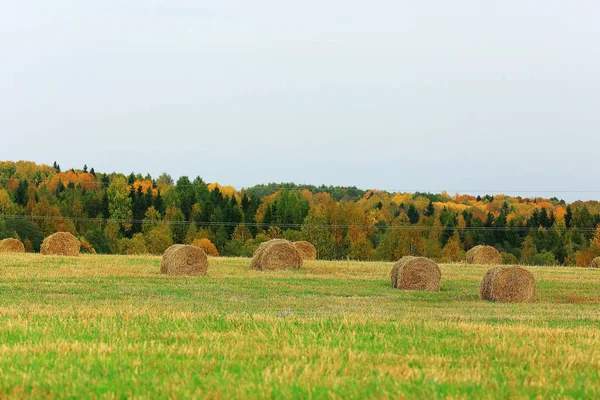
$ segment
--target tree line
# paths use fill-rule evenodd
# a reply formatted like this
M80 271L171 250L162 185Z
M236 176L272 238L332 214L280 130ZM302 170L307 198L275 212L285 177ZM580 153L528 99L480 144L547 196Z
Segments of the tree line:
M160 254L173 243L200 243L214 255L250 256L260 243L271 238L308 241L314 244L321 259L395 260L405 255L425 256L441 261L461 261L467 249L479 244L493 245L501 252L505 262L541 265L586 265L600 253L600 204L596 201L566 203L556 198L527 198L498 195L475 196L443 193L393 193L349 187L317 186L288 183L259 185L241 190L184 176L175 180L165 172L157 177L139 174L101 173L87 167L62 171L58 162L51 166L25 161L0 161L0 238L16 237L23 241L29 251L38 251L44 237L57 231L68 231L80 237L94 252L108 254Z

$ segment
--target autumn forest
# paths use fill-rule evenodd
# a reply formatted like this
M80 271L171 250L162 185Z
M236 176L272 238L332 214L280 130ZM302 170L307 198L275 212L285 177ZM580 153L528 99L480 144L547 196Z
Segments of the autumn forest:
M15 237L23 241L28 251L37 252L44 237L58 231L68 231L80 238L85 251L108 254L160 254L173 243L191 243L201 246L211 255L250 256L261 242L278 237L294 240L306 240L315 244L320 259L395 260L405 255L422 255L443 262L455 262L463 259L466 250L478 244L492 245L501 252L504 262L534 265L588 265L593 258L600 255L600 203L593 201L567 203L557 198L526 198L501 195L472 196L465 194L431 193L391 193L375 190L361 190L354 187L313 186L288 183L260 185L241 189L184 176L175 180L165 173L158 176L99 172L87 167L64 170L56 163L52 166L25 161L0 161L0 238Z

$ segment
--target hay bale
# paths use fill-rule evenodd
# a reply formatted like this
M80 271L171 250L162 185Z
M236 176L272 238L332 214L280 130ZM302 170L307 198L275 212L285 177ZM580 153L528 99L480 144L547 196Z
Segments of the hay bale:
M161 260L161 266L160 270L161 274L167 274L167 270L168 270L166 261L174 251L184 246L185 245L179 244L174 244L166 249Z
M494 247L490 246L476 246L467 252L467 264L488 265L502 265L502 256Z
M597 257L593 259L590 265L591 268L600 268L600 257Z
M438 265L433 261L424 257L419 257L405 256L400 259L393 267L390 273L391 287L403 290L415 290L436 291L440 291L441 271Z
M23 243L17 239L12 238L8 238L6 239L0 240L0 253L24 253L25 251L25 247Z
M303 263L302 258L299 252L290 242L286 241L282 242L278 241L279 242L272 242L266 246L262 254L260 263L263 270L288 269L300 269Z
M259 246L255 251L250 265L250 269L262 270L261 262L262 256L262 255L264 251L268 245L277 242L287 242L286 240L282 239L273 239L266 242L262 242Z
M316 260L317 258L317 252L315 246L310 243L306 241L300 241L296 242L293 242L292 245L297 249L301 256L303 260Z
M466 259L468 264L473 264L473 260L475 255L480 248L484 246L481 245L478 245L474 247L467 251L466 255Z
M505 266L490 269L483 278L480 284L480 295L482 299L498 302L508 302L512 303L527 302L535 302L536 292L536 283L533 274L524 268L516 266Z
M496 267L488 270L482 279L480 283L480 295L482 299L491 299L491 285L494 275L503 267Z
M255 251L253 259L250 266L251 269L265 270L286 269L300 269L302 266L302 258L299 252L289 241L282 239L273 239L260 245L258 249Z
M45 238L42 243L40 250L40 253L44 255L78 256L80 251L81 242L69 232L58 232Z
M188 245L173 245L166 250L161 261L161 273L171 276L197 276L206 275L208 267L208 260L205 251L199 247Z

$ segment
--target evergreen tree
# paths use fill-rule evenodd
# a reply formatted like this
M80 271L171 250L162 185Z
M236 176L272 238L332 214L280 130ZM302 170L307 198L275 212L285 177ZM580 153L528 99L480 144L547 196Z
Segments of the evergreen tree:
M156 197L154 199L154 208L158 211L160 215L164 216L165 214L165 208L163 200L161 194L160 190L158 190L157 193Z
M28 201L29 201L28 190L29 185L27 180L23 179L21 179L18 185L14 195L14 199L16 204L24 206L27 205Z
M543 206L539 214L539 225L543 227L548 228L549 226L549 220L548 213L546 209Z
M242 196L241 203L241 207L245 214L246 211L247 212L249 207L251 203L250 200L245 192L244 192Z
M180 203L181 210L183 213L186 221L189 221L190 219L192 207L196 202L196 194L194 186L191 182L187 176L181 176L177 181L175 189Z
M572 210L570 205L566 207L566 212L564 218L566 227L569 228L571 228L571 223L573 216Z
M104 191L102 199L102 215L104 219L108 219L110 217L109 210L109 199L107 191Z
M435 209L432 201L429 201L429 203L426 209L423 214L424 216L429 217L433 216L435 213Z
M411 204L408 209L407 214L411 224L415 224L419 222L420 218L418 211L414 206L415 205Z
M65 191L65 187L62 181L59 180L58 184L57 185L55 193L57 197L60 197L60 194L64 192Z

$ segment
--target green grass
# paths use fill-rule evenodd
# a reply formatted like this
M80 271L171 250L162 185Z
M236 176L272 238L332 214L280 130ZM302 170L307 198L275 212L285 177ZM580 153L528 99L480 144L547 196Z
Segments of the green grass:
M530 267L538 282L538 301L534 304L495 304L478 299L478 284L487 267L444 264L441 293L405 292L391 289L387 278L392 263L328 262L306 262L303 271L260 272L247 270L249 259L211 258L208 278L178 278L159 275L159 257L83 256L76 258L44 257L37 255L0 255L0 397L103 398L416 398L596 398L600 395L600 271L591 269Z

